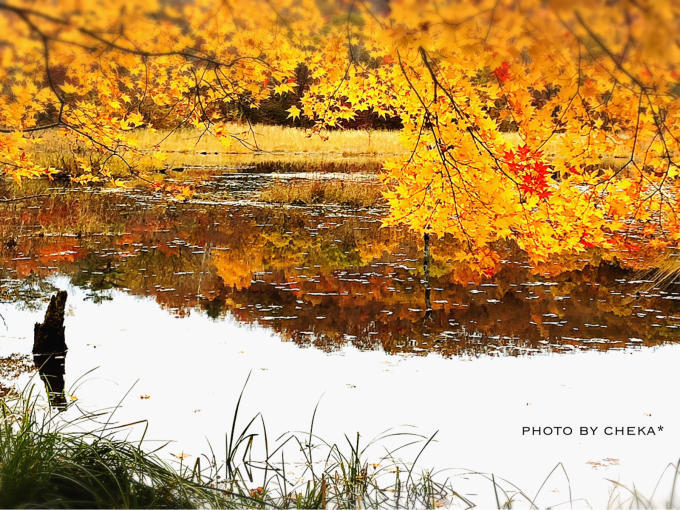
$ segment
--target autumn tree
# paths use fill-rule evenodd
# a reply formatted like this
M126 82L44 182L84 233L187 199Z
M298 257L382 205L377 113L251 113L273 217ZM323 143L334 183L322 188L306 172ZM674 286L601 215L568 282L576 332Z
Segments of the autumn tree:
M404 125L402 136L407 155L386 162L384 178L391 210L387 223L405 223L417 231L456 237L460 247L458 257L493 275L500 261L495 245L512 240L538 262L555 255L595 249L635 249L641 239L661 247L676 245L680 235L676 206L678 165L679 47L680 5L673 1L476 1L420 2L405 0L390 3L389 13L379 13L363 2L351 5L361 18L345 37L352 64L324 75L303 100L304 113L331 127L365 108L400 117ZM357 45L368 50L374 65L361 64L352 56Z
M148 157L164 158L161 150L148 155L142 151L137 138L129 135L135 130L192 126L219 136L226 143L251 143L236 134L226 132L223 124L225 104L237 104L244 108L254 108L272 93L283 94L296 88L295 69L308 53L297 34L314 35L315 13L313 1L277 1L275 5L255 0L239 1L237 5L198 0L190 2L120 1L74 1L52 2L0 2L0 78L4 87L0 99L0 164L5 174L18 178L53 174L57 169L43 167L31 158L32 148L48 130L56 130L76 147L89 149L102 155L95 166L80 150L78 183L111 178L110 162L121 162L132 173L138 173L140 158Z
M289 109L291 119L304 115L318 130L342 128L363 112L401 119L404 155L385 161L383 178L391 211L386 223L404 223L417 232L456 240L455 257L492 276L500 266L499 244L514 243L536 262L589 250L633 250L643 242L661 248L677 245L680 235L676 205L678 189L679 42L680 4L671 0L500 0L388 1L240 0L232 3L197 0L186 3L99 1L0 3L2 76L0 162L5 173L18 178L54 172L32 160L27 149L45 129L57 129L74 142L88 145L105 156L95 170L82 160L83 181L108 178L107 162L120 158L134 174L138 158L148 157L127 134L133 129L193 125L232 142L250 143L223 128L224 104L236 103L255 108L266 97L296 90L295 69L304 62L311 78L299 104Z

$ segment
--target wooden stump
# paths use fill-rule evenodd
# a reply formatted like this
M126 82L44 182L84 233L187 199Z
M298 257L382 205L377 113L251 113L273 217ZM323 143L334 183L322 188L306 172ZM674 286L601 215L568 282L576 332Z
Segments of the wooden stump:
M34 330L34 335L33 354L48 354L64 352L67 350L65 339L64 314L67 295L67 291L60 291L52 296L43 323L35 323Z
M60 291L51 298L46 312L44 322L35 324L34 329L33 360L45 385L51 405L63 409L66 405L64 393L65 358L67 349L65 338L64 316L67 291Z

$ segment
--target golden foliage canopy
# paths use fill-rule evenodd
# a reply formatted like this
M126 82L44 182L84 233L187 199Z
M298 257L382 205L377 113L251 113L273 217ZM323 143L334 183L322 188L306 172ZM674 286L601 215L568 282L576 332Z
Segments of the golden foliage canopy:
M29 149L45 129L57 129L77 145L87 145L107 156L95 169L83 157L81 182L110 178L107 161L121 158L134 174L137 158L147 157L130 135L132 130L191 125L210 131L228 142L248 143L224 129L225 109L231 104L254 109L265 97L296 92L299 65L305 65L311 78L299 104L288 110L292 120L302 115L314 121L316 130L340 128L363 110L401 119L405 155L385 161L383 176L391 209L388 223L405 223L416 231L455 238L460 248L457 258L489 272L500 262L495 246L510 239L537 261L592 249L634 248L642 239L658 248L678 244L680 223L677 213L680 95L680 4L672 0L447 0L443 1L401 0L241 0L237 2L120 0L13 1L0 4L0 80L0 164L5 174L19 178L53 173L32 160Z

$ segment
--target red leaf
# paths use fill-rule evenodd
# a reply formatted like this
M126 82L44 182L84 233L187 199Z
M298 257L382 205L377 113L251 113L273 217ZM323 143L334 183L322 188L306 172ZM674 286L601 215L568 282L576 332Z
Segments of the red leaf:
M587 248L591 248L595 247L595 244L589 241L584 238L584 235L582 235L582 236L580 239L581 244L583 245Z
M510 76L509 71L510 67L509 62L505 61L493 71L494 76L501 82L504 82L508 80Z

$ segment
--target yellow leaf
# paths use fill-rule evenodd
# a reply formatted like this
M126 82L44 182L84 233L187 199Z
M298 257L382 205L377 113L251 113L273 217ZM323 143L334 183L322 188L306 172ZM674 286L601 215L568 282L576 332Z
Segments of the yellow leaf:
M69 83L65 83L59 87L67 94L72 94L77 92L78 88L73 85Z
M287 118L290 118L295 119L300 117L301 111L298 107L294 105L295 106L290 107L287 111L289 114Z

